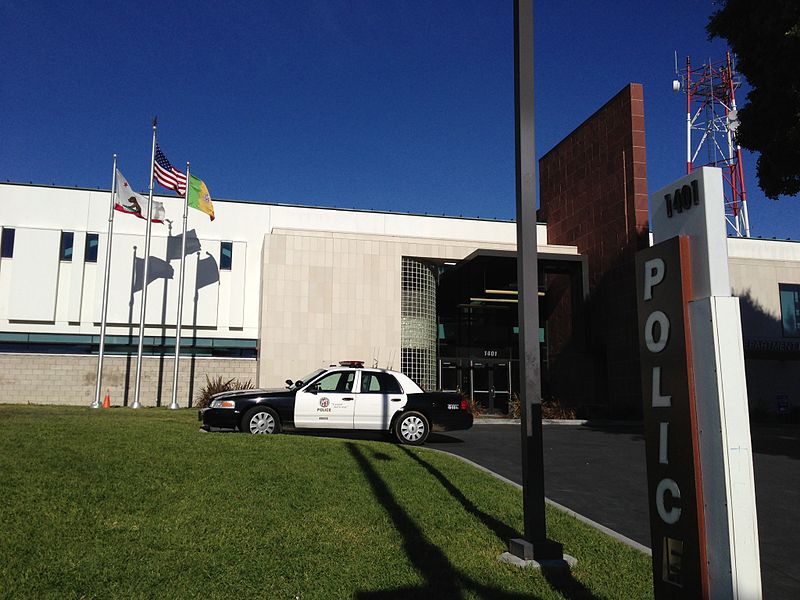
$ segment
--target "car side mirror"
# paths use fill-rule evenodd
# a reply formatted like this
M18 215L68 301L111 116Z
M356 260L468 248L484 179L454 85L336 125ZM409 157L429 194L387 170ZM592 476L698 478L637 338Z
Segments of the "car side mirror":
M285 382L288 387L292 387L293 383L294 382L290 379L286 379Z

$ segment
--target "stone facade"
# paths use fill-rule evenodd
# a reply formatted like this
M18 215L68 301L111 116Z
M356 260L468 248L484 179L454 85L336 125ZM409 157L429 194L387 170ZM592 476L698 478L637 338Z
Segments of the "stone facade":
M381 368L401 369L401 274L402 256L457 260L464 258L479 247L514 251L514 244L482 243L430 238L424 240L409 237L298 230L275 229L266 237L263 263L259 382L266 387L281 385L286 378L299 378L317 367L330 365L341 360L361 360L370 366L376 363Z
M98 356L85 355L25 354L0 354L0 403L35 404L89 405L94 399ZM178 404L182 408L193 406L195 398L208 377L236 378L256 384L257 361L253 359L199 358L182 357L179 374ZM144 356L143 361L140 401L144 407L168 406L171 401L174 357L158 357ZM133 402L136 361L136 355L131 357L121 356L105 356L104 361L102 397L108 387L112 406L128 406Z

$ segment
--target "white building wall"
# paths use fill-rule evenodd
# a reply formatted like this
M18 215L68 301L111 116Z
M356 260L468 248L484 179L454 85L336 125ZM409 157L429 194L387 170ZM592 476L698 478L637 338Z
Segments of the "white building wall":
M402 255L460 259L479 248L515 249L516 225L510 222L214 200L216 221L197 211L189 209L183 320L184 334L207 338L257 339L261 342L260 384L279 383L289 375L348 356L400 367L400 263ZM0 226L16 229L14 257L0 260L0 332L99 335L110 195L108 191L0 183ZM182 202L175 197L155 196L164 204L168 223L152 225L145 336L174 336L180 262L177 252L182 222ZM108 335L138 335L146 221L115 212L108 314ZM74 232L74 254L71 263L58 260L61 231ZM98 263L85 263L83 255L87 232L99 234ZM233 242L233 269L219 271L221 241ZM91 369L72 374L84 380L95 379ZM546 244L546 227L537 225L539 243ZM575 248L553 247L548 250L575 254ZM63 400L82 403L82 397ZM0 363L0 374L10 372ZM82 360L83 369L93 361Z
M515 224L510 222L224 201L215 200L216 221L197 211L189 209L183 326L201 328L205 337L259 338L263 236L278 228L378 236L398 236L424 240L431 238L469 244L471 248L515 245ZM14 258L0 260L0 331L90 334L99 334L108 223L109 191L12 184L0 184L0 226L16 229ZM174 197L155 196L165 205L167 224L153 224L145 335L173 335L177 310L177 292L180 264L175 249L179 243L182 213L181 201ZM138 325L141 299L141 272L143 268L145 221L119 212L115 216L108 318L110 335L126 335ZM61 231L75 232L73 262L59 262L58 254ZM98 263L84 263L83 255L86 233L99 233ZM233 241L233 271L218 271L221 241ZM546 244L546 228L542 224L537 227L540 244ZM420 247L421 256L428 248Z
M16 229L14 258L2 260L0 280L0 331L91 334L99 333L108 222L109 192L0 184L0 226ZM215 204L217 219L212 223L204 213L190 209L187 228L191 235L187 249L183 325L207 328L208 337L256 338L258 334L260 247L268 210L263 206L219 201ZM153 224L145 335L161 335L165 326L173 336L177 310L177 292L180 264L179 253L182 213L181 201L173 197L156 197L164 203L169 224ZM128 334L132 323L138 326L142 283L136 279L143 269L145 221L117 211L114 216L114 229L109 306L109 334ZM59 262L58 254L61 230L75 232L73 261ZM99 233L98 263L85 263L83 258L86 232ZM233 241L234 249L232 272L218 271L221 241ZM231 294L233 284L240 288Z
M797 370L800 357L800 338L784 337L779 289L780 284L800 284L800 242L756 239L729 238L728 247L732 293L740 299L748 397L751 410L772 413L778 412L780 406L787 403L800 411L800 385L797 378Z
M193 235L187 251L184 320L187 336L196 325L199 338L258 339L261 352L257 371L260 385L274 385L317 366L343 359L358 359L399 368L401 256L460 259L479 248L515 249L517 227L511 222L225 201L215 200L216 221L197 211L189 210L188 229ZM0 333L98 334L108 220L109 193L105 191L0 183L0 226L16 229L14 258L0 259ZM743 309L745 338L782 341L779 283L800 283L800 243L736 238L727 242L733 292L758 308L749 318ZM109 335L137 334L141 285L135 285L135 269L142 264L145 221L117 212L114 220ZM151 257L155 275L148 288L147 335L174 335L179 261L173 251L181 229L182 206L179 198L158 196L172 222L171 243L169 226L154 224ZM793 404L800 405L800 391L794 377L796 360L748 360L748 384L767 404L782 395L789 395ZM58 256L61 230L75 232L73 261L61 262ZM86 233L99 233L98 263L84 263L83 256ZM82 367L68 376L93 382L92 359L59 359ZM536 226L540 251L577 254L575 247L548 246L545 225ZM233 242L233 270L218 270L221 241ZM0 380L14 385L14 369L0 354ZM63 401L84 403L84 395ZM42 369L46 359L36 359Z
M743 327L745 339L749 336L764 339L783 339L779 290L780 283L800 283L800 243L796 242L745 238L728 238L728 248L732 293L740 298L741 302L750 304L764 317L757 323L748 323L746 315L743 315Z

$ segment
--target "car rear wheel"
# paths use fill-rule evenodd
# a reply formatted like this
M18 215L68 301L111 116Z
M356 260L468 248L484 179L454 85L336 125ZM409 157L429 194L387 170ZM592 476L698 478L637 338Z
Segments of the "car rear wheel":
M425 416L420 413L412 412L405 413L398 418L395 424L395 435L400 443L410 445L422 445L426 440L430 431L429 423Z
M265 407L254 407L245 414L242 420L242 431L254 434L274 434L280 432L280 423L278 415L272 409Z

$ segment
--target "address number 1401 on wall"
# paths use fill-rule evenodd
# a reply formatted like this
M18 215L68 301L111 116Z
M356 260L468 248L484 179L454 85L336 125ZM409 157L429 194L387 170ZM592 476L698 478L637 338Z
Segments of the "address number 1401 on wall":
M672 218L675 212L681 213L690 209L700 204L700 196L698 186L698 181L695 179L688 184L674 190L674 192L665 194L664 199L666 206L666 214L668 218Z

